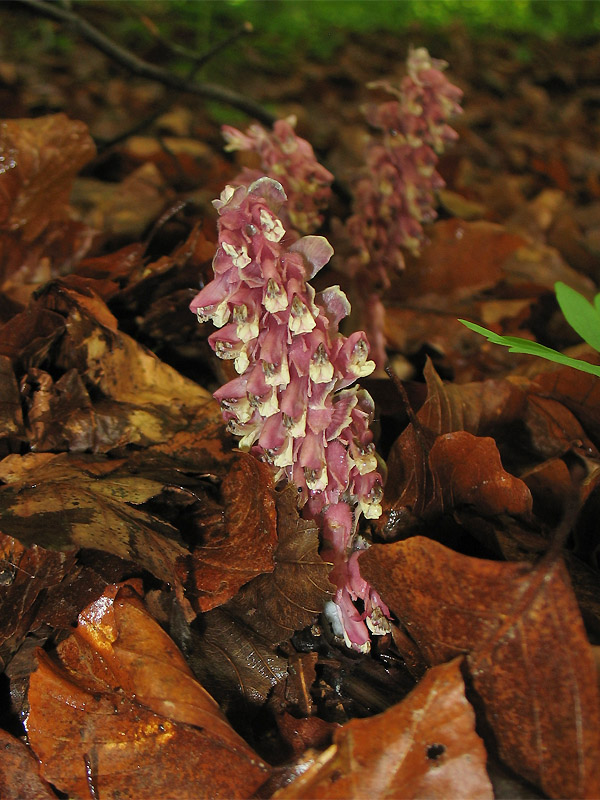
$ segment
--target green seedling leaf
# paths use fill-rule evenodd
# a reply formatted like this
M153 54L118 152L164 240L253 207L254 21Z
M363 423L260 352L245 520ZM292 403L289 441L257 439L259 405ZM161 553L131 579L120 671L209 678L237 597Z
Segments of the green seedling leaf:
M580 335L582 339L600 353L600 295L595 296L593 305L580 293L560 281L554 285L558 303L569 325Z
M572 358L552 349L533 341L518 337L504 336L496 333L476 324L463 319L458 320L470 329L486 337L490 342L508 347L510 352L532 355L580 370L600 377L600 367L578 359Z

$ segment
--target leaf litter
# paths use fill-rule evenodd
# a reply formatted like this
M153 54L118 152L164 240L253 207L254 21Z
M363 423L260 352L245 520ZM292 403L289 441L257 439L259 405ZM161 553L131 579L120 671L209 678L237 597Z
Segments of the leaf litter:
M12 166L0 175L0 661L3 671L1 797L224 797L592 797L600 793L596 749L600 719L594 646L600 645L597 378L492 348L456 322L466 316L504 335L526 336L590 361L594 357L564 325L551 293L557 279L592 299L597 279L597 232L600 228L600 168L594 150L598 125L587 94L598 43L578 49L579 81L566 110L555 90L568 45L530 40L531 62L516 59L512 45L490 38L484 72L474 69L481 48L459 29L440 43L467 96L458 143L440 164L448 187L440 197L444 208L419 259L410 257L385 298L390 365L402 378L402 391L367 385L381 402L379 446L388 466L383 519L364 532L376 542L361 558L361 570L394 613L394 628L367 657L351 654L337 641L320 613L333 592L315 524L299 518L294 488L274 488L267 467L234 450L210 392L232 376L210 356L207 325L198 325L186 309L200 281L207 280L216 237L210 203L238 168L223 157L215 120L198 106L183 122L175 105L166 140L156 131L118 143L108 161L94 161L94 136L115 126L106 108L94 109L63 89L63 112L29 119L38 87L11 87L21 118L1 123L0 148ZM403 44L390 34L342 44L336 64L316 63L286 88L249 74L246 88L257 99L295 103L304 135L323 150L343 180L357 159L364 83L389 71L389 55ZM555 547L557 527L566 514L572 532L560 554ZM132 98L136 90L114 77L113 97ZM135 99L138 106L156 100L156 87ZM375 59L377 75L356 68ZM329 283L345 280L332 268Z

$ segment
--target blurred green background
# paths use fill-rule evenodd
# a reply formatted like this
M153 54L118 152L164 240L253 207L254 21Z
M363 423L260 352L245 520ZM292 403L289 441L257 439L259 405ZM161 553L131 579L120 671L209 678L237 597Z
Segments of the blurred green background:
M109 4L131 7L132 13L146 7L146 12L168 27L184 24L195 30L197 37L196 45L201 47L216 36L248 20L253 24L256 34L254 41L256 48L276 58L290 56L300 47L308 56L327 58L346 33L380 30L401 30L417 24L425 27L444 28L459 23L473 31L531 33L544 37L577 37L598 35L600 31L600 3L596 0L155 0L146 2Z

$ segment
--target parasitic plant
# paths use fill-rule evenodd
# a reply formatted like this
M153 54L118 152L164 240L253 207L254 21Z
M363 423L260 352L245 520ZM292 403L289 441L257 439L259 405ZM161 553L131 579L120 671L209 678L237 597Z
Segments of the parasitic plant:
M282 221L287 231L291 228L302 234L312 233L319 228L323 220L322 213L330 201L333 175L317 161L311 144L295 133L296 118L291 116L275 122L271 133L258 124L251 125L245 133L225 124L222 129L227 151L240 150L254 152L260 157L260 169L243 168L242 172L233 180L231 184L248 186L263 176L271 177L282 185L288 199L286 206L282 209Z
M218 357L233 360L238 376L215 392L230 431L241 439L238 446L272 465L277 481L291 481L296 485L304 515L317 521L323 533L323 556L333 564L331 576L337 591L328 615L349 646L364 652L370 648L370 633L386 633L389 629L388 610L374 590L360 577L356 551L367 546L356 530L361 513L370 520L381 515L382 485L369 426L374 408L370 395L356 385L356 379L369 375L376 365L369 358L369 344L363 331L344 337L338 330L339 323L350 311L349 301L337 285L316 294L308 282L329 260L334 250L322 236L288 237L282 221L287 197L280 183L266 176L249 185L227 186L215 204L219 214L218 247L213 263L215 277L194 299L190 306L202 323L210 319L218 329L208 339ZM361 600L361 611L354 603Z
M410 50L407 62L407 74L397 89L385 80L369 84L369 88L384 90L393 98L379 105L371 104L366 109L367 121L379 134L371 138L367 148L365 169L355 182L353 212L346 224L347 234L355 253L346 261L346 268L368 296L362 314L369 337L374 346L373 357L381 368L385 361L385 341L383 333L384 310L380 294L390 286L390 275L404 268L406 251L418 256L424 235L423 225L435 219L435 192L444 186L444 181L436 170L438 159L446 145L457 138L457 134L448 124L449 119L460 112L461 90L449 82L442 71L447 66L444 61L432 59L425 47Z

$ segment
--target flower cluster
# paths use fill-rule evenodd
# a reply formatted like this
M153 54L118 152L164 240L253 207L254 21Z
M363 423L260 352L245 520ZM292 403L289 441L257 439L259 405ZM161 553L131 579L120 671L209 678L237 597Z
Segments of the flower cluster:
M296 118L292 116L275 122L272 133L257 124L251 125L246 134L226 124L222 129L227 151L240 150L257 152L261 160L260 170L245 167L232 184L248 186L263 176L271 177L281 183L288 198L288 204L282 211L282 222L286 228L290 227L301 233L311 233L318 229L322 222L322 212L328 205L331 195L330 187L334 176L317 161L312 147L306 140L297 136L294 130Z
M356 558L358 516L377 518L381 513L381 483L369 425L373 414L373 402L367 392L352 384L375 369L364 332L357 332L346 338L337 331L339 323L351 310L345 294L336 285L317 294L307 281L330 260L333 250L324 237L308 235L288 245L280 213L287 196L279 182L263 177L249 186L227 187L214 203L219 213L219 246L213 262L215 277L193 300L190 307L202 322L211 319L218 328L208 339L217 356L233 360L238 375L215 393L230 431L240 437L239 448L249 450L274 467L277 480L288 479L296 484L305 515L318 520L324 531L328 555L335 566L332 574L338 587L335 603L336 618L348 644L365 651L369 646L369 630L379 633L389 629L386 606L359 574ZM361 598L365 610L359 612L352 601Z
M444 186L444 181L435 168L446 144L456 139L458 134L448 125L448 119L461 112L459 102L463 92L449 82L442 71L446 66L445 62L431 58L425 48L410 50L407 62L407 73L398 89L385 82L372 83L369 87L386 91L395 99L366 108L367 121L382 134L369 143L364 174L358 180L354 189L354 212L347 222L346 229L356 253L347 262L348 271L364 285L369 285L374 295L370 301L371 313L364 318L374 320L384 312L378 295L390 285L390 274L404 267L404 251L419 255L423 234L423 224L435 219L435 191ZM384 347L376 347L375 359L379 365L385 358ZM368 332L373 341L378 337L378 327L375 321Z

